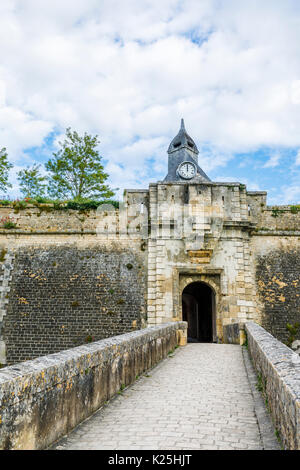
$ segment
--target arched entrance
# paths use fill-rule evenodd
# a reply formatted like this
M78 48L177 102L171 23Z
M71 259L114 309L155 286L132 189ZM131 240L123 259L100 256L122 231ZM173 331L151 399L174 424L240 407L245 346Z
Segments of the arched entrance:
M182 295L182 319L188 322L188 342L213 342L215 335L215 295L212 289L206 284L202 282L193 282L184 288Z

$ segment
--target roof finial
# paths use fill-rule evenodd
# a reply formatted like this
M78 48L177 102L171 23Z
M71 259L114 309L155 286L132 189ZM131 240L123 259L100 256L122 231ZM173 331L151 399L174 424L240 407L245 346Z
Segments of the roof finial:
M184 120L182 117L181 122L181 129L184 130L185 130Z

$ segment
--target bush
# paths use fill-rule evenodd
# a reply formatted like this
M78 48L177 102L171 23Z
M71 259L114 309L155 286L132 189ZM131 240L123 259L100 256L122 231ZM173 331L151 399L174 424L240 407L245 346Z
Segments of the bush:
M17 211L26 209L27 205L27 202L24 200L20 200L16 199L18 200L13 201L12 205L16 212Z
M7 206L12 203L13 207L16 211L24 210L29 203L37 207L41 208L41 204L47 204L52 205L54 210L65 210L69 209L82 211L95 210L101 205L106 204L110 204L117 209L119 208L119 201L111 200L91 200L87 199L77 200L71 200L67 201L61 200L56 200L50 199L46 197L39 196L34 198L28 197L24 198L24 200L16 200L12 202L9 200L0 200L0 206Z
M9 217L4 217L0 219L0 225L5 229L9 229L16 228L17 225L14 219L8 216Z
M119 203L120 202L111 200L103 201L88 200L86 201L69 201L67 202L65 207L68 209L84 211L91 210L96 210L100 205L105 204L110 204L114 206L114 207L118 209L119 207Z
M300 327L300 323L298 322L297 321L294 325L292 324L287 323L286 326L287 331L288 329L289 335L287 342L287 345L290 347L295 340L298 333Z
M276 218L284 213L284 210L279 209L278 207L274 207L272 210L271 216L275 218Z
M295 206L290 206L290 212L293 214L298 214L296 213L300 212L300 205L293 205Z

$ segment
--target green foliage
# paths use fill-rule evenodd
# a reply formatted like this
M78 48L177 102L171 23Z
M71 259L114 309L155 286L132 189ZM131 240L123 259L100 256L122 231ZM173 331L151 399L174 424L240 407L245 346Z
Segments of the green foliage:
M286 344L290 347L294 341L295 341L300 327L300 323L298 322L297 321L294 325L287 323L286 326L287 331L288 329L289 335L289 336Z
M41 196L37 196L32 200L33 204L35 202L41 204L46 203L50 203L54 202L53 200L46 197Z
M300 212L300 205L292 205L294 206L290 206L290 212L293 214L298 214L296 213Z
M66 210L65 204L63 202L59 201L54 201L53 204L53 209L56 210Z
M8 216L0 219L0 226L2 226L2 228L9 229L16 228L17 225L14 219L9 216Z
M22 200L17 200L13 201L12 205L15 210L15 213L17 213L21 210L22 210L26 209L27 205L27 202Z
M108 174L104 173L104 168L101 162L102 157L99 154L97 147L99 143L97 134L94 137L85 133L83 137L79 136L77 132L67 128L65 141L59 143L61 149L52 155L55 156L46 163L46 168L49 173L49 181L48 192L51 197L70 199L80 202L84 199L88 198L97 199L108 198L114 195L113 191L104 183L108 177Z
M18 172L18 176L17 178L20 184L20 189L23 195L28 198L33 198L45 195L46 187L46 180L48 179L40 174L40 165L35 164L31 167L28 167Z
M267 378L263 378L262 374L258 372L257 376L257 380L256 387L258 391L262 394L262 396L264 399L267 411L270 413L271 412L269 404L269 402L267 394Z
M262 375L260 374L258 374L257 378L257 382L256 387L259 392L263 392L264 390L263 382L262 379Z
M13 166L8 160L8 155L5 147L0 150L0 191L6 192L8 188L13 186L8 182L9 171Z
M6 249L2 249L0 253L0 262L4 262L6 254L7 254L7 250Z
M175 351L179 346L178 345L174 345L176 346L168 352L168 356L171 357L173 357L173 354Z
M13 208L18 212L25 209L29 204L33 205L37 207L42 211L50 212L54 210L77 210L83 212L91 210L95 210L101 205L105 204L109 204L113 206L117 209L119 208L119 201L111 200L105 200L101 201L97 200L91 200L87 199L80 202L72 200L67 201L63 200L54 200L46 197L38 196L34 198L27 197L23 200L17 200L12 202L9 200L0 200L0 206L7 206L12 204Z
M65 207L68 209L84 211L91 210L96 210L100 205L105 204L110 204L116 208L119 208L119 203L118 201L110 200L99 201L91 200L84 200L80 202L74 201L69 201L67 202Z
M280 432L279 430L275 428L275 435L280 446L283 451L284 449L284 447L282 443Z
M95 339L92 335L88 335L85 339L86 344L87 343L90 343L94 341Z
M271 216L275 218L279 216L285 212L277 207L274 207L272 210Z

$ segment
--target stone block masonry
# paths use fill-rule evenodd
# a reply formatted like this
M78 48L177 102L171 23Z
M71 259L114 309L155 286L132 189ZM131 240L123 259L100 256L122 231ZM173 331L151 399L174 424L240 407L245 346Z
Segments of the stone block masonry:
M44 449L85 419L126 386L134 382L138 376L154 366L179 344L185 344L186 334L186 322L176 322L132 332L29 361L13 367L8 367L0 371L0 449Z
M260 326L251 321L245 324L248 340L248 348L255 368L258 374L260 384L267 401L268 406L272 415L275 425L285 449L296 450L300 450L300 360L299 356L286 346L277 340Z
M110 247L100 245L80 248L73 246L28 247L19 249L15 254L14 267L11 274L9 298L6 314L3 318L3 335L6 345L7 363L12 364L74 347L78 345L131 331L145 326L146 299L146 276L144 264L144 252L121 245Z
M7 307L10 288L9 285L11 278L11 271L13 267L14 256L13 253L2 249L0 256L1 256L2 266L0 263L0 366L6 364L6 351L5 342L3 336L3 321L6 314L6 307Z
M294 325L300 322L300 279L299 275L300 259L299 241L288 240L280 243L268 236L268 244L257 240L255 248L256 254L256 279L258 298L258 303L261 309L262 315L261 325L282 342L288 343L290 335L287 326L289 324ZM296 338L300 339L300 327Z
M47 204L29 205L23 210L16 204L0 208L0 213L15 220L16 227L10 230L0 226L0 251L10 257L9 263L2 260L3 274L0 278L0 363L5 364L11 364L114 335L151 325L156 325L185 318L182 308L182 295L185 288L194 282L209 287L212 301L212 341L222 342L224 327L255 320L282 341L288 341L287 323L294 324L300 321L299 267L300 213L297 206L276 208L266 207L266 192L249 192L239 183L216 183L209 181L181 181L177 177L175 181L151 183L146 190L126 190L118 210L101 205L98 210L62 210Z

